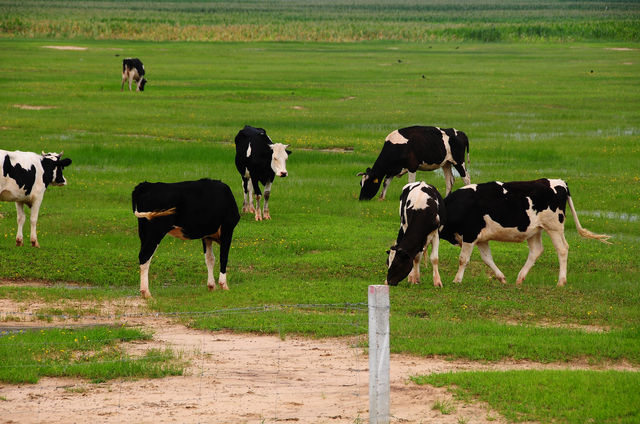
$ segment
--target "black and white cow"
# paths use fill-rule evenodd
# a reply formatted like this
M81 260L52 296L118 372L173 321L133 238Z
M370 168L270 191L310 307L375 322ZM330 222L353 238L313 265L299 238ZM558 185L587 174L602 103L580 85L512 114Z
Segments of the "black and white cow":
M132 80L136 85L136 91L144 91L144 87L147 82L146 78L144 77L145 71L143 63L137 58L124 58L122 66L122 78L121 91L123 91L125 82L128 80L129 86L129 90L132 91Z
M132 193L132 205L134 213L138 220L138 229L141 246L139 254L140 274L140 292L143 297L151 297L149 289L148 272L151 259L160 242L167 233L182 240L201 239L203 246L208 273L207 285L210 290L216 289L213 271L215 260L212 250L212 242L220 244L220 266L219 283L222 289L228 290L226 274L227 261L234 229L240 218L236 202L231 190L225 183L217 180L202 179L197 181L189 181L173 183L154 183L144 182L137 185Z
M451 167L456 169L467 185L471 182L465 164L465 152L468 160L469 142L465 133L452 128L444 129L431 126L413 126L394 131L388 135L381 151L372 168L368 168L365 172L356 175L362 176L359 200L370 200L375 196L382 184L383 188L380 196L381 200L385 198L387 189L394 176L399 177L409 172L408 182L414 182L416 170L431 171L442 167L445 176L446 194L449 194L454 182L454 178Z
M505 277L493 261L488 241L522 242L526 240L529 247L529 254L526 262L517 277L516 284L521 284L543 250L542 237L543 230L548 233L557 252L559 260L559 270L558 287L566 284L568 250L569 246L564 236L565 210L568 201L578 233L583 237L596 239L606 243L610 236L592 233L581 226L566 183L559 179L540 179L532 181L506 182L491 182L464 186L446 197L447 220L440 233L441 238L461 247L458 270L453 282L461 282L474 246L477 246L483 260L487 264L502 283L506 283Z
M419 283L420 275L419 267L422 256L428 255L428 246L431 245L430 261L432 262L434 287L443 287L438 269L438 257L439 237L438 232L446 219L445 203L436 188L424 182L414 182L404 186L400 199L399 211L401 220L401 224L396 242L388 252L389 256L387 261L388 269L386 284L395 286L408 275L408 282L415 284Z
M286 162L291 152L286 149L290 146L280 143L273 143L266 133L264 129L245 126L235 137L236 154L235 159L236 168L242 177L244 198L242 212L255 212L255 220L271 219L268 205L273 181L276 175L285 178L288 174L286 168ZM261 191L258 183L264 184L264 208L260 211ZM254 195L256 204L254 209L253 202Z
M0 201L6 201L15 202L17 213L17 225L16 246L23 246L23 235L22 231L26 216L24 210L24 204L30 207L30 239L32 247L39 247L36 230L38 215L45 191L49 185L58 186L66 185L66 181L63 175L63 169L72 163L70 158L61 159L62 153L44 153L40 154L28 152L0 150L0 161L2 161L2 174L0 174Z

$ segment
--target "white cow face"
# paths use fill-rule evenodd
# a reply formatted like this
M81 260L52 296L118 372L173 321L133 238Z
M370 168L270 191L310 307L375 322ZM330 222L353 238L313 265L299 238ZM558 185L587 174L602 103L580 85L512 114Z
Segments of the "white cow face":
M292 151L285 150L290 146L280 143L277 143L269 145L272 150L272 154L271 167L275 174L280 177L286 177L288 174L286 168L286 162Z

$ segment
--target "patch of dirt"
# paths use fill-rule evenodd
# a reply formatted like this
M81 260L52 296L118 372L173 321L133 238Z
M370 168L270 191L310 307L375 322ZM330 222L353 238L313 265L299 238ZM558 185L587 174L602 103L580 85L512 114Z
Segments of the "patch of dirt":
M58 108L58 106L54 106L36 105L16 104L13 105L13 106L20 109L27 110L42 110L53 109Z
M71 46L43 46L41 47L46 48L60 50L64 50L79 51L83 51L88 49L87 47Z
M123 348L132 355L141 355L149 349L171 348L190 363L185 376L129 381L121 380L98 384L67 378L42 378L38 384L0 385L2 422L39 423L74 423L81 416L83 422L117 423L124 422L175 423L215 422L236 423L302 422L349 424L368 421L368 358L365 350L357 346L368 336L316 340L298 337L281 338L276 336L193 330L164 317L148 312L144 299L130 297L97 305L84 301L82 308L99 310L104 324L124 324L151 330L154 335L153 340L123 344ZM411 376L452 371L477 370L594 368L585 363L539 364L526 361L505 361L498 363L480 363L392 354L391 359L391 423L413 423L434 422L452 424L463 422L477 424L504 424L506 420L480 402L468 403L458 402L446 389L417 385L409 380ZM10 311L23 311L22 320L2 322L2 327L49 326L99 324L101 320L91 317L69 321L58 318L48 322L30 319L28 313L36 311L41 305L17 303L8 299L0 299L0 311L3 317ZM455 412L446 415L432 408L436 401L454 406ZM48 309L63 306L47 304Z

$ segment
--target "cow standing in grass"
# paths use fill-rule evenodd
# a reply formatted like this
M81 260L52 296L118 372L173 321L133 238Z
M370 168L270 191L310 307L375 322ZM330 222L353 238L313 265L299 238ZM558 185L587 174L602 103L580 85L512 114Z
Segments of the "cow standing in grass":
M400 199L399 211L401 220L401 224L396 242L388 252L388 271L385 283L390 285L395 286L408 275L408 282L415 284L419 283L420 275L419 267L421 258L428 255L428 246L431 245L430 261L432 262L434 287L443 287L438 269L438 256L439 238L438 231L447 218L443 199L435 187L423 182L414 182L404 186Z
M2 172L0 176L0 201L8 201L15 202L17 213L17 223L16 246L23 246L23 226L26 220L24 205L30 206L30 242L33 247L40 247L37 237L37 225L38 215L45 191L49 185L58 186L66 186L66 180L63 175L63 169L72 163L70 158L61 159L62 153L44 153L40 154L29 152L0 150L0 160L2 164Z
M382 184L381 201L385 198L387 189L394 176L399 177L409 172L408 182L415 182L415 171L431 171L442 167L445 176L446 194L449 194L453 186L454 178L451 167L456 169L467 185L471 182L465 164L465 152L468 160L469 142L465 133L452 128L445 129L429 126L413 126L394 131L388 135L381 151L373 166L358 174L361 178L361 188L359 200L369 200L374 197Z
M559 261L559 269L558 286L566 285L567 278L568 244L564 236L565 210L568 201L578 233L583 237L595 239L607 243L610 236L592 233L581 226L566 183L559 179L541 179L533 181L524 181L503 183L498 181L464 186L446 197L447 220L440 233L440 237L455 245L461 246L458 270L453 282L461 282L474 246L477 246L483 260L487 264L502 283L506 283L506 278L493 261L488 241L522 242L526 240L529 247L529 255L516 280L516 284L520 285L543 250L542 237L543 230L548 233L557 252Z
M228 185L218 180L202 179L197 181L189 181L174 183L154 183L144 182L136 186L132 194L132 203L133 211L138 220L138 229L141 245L139 254L140 272L140 294L146 298L152 297L149 290L148 272L151 259L160 242L166 234L185 240L201 239L203 246L208 273L207 285L210 290L216 289L213 271L215 260L212 249L212 242L220 244L220 265L219 284L222 289L228 290L226 274L227 261L234 229L240 218L235 199Z
M236 167L242 178L242 184L244 196L242 212L254 212L256 221L271 219L268 204L272 186L275 176L283 178L287 176L286 162L291 152L286 149L290 146L280 143L273 143L264 129L245 126L235 137L236 154L235 159ZM261 212L260 206L262 194L259 184L264 184L264 206ZM253 202L255 196L255 208Z
M122 73L122 78L121 91L123 91L125 83L128 79L129 86L129 90L132 91L132 82L134 82L136 86L136 91L144 91L144 88L147 82L146 78L144 77L145 71L143 63L137 58L123 58Z

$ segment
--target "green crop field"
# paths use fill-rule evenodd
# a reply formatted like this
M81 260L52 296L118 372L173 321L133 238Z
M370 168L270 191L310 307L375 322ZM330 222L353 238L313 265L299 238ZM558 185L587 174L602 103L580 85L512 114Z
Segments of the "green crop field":
M340 336L363 328L315 326L303 304L366 303L368 285L384 283L386 252L399 231L398 196L407 177L392 182L385 201L358 202L359 172L372 165L388 132L417 123L465 130L470 140L471 182L561 178L568 183L583 227L612 236L612 246L579 237L570 218L565 231L570 247L567 287L557 288L558 259L548 237L543 237L545 250L521 288L514 285L517 274L527 257L527 244L492 243L493 256L510 283L504 286L491 277L476 251L461 284L453 284L460 248L440 243L440 271L445 288L433 288L430 266L422 266L422 282L411 287L405 280L391 290L391 351L485 361L511 359L550 362L628 363L636 369L640 363L640 268L636 254L640 238L640 49L637 2L522 2L499 0L466 6L467 2L397 2L394 8L383 2L268 2L260 9L255 2L153 2L46 2L0 2L0 149L61 152L74 161L64 172L69 185L47 189L37 226L41 248L15 247L16 211L13 203L0 202L0 279L14 281L76 282L94 288L83 294L60 287L0 286L0 296L19 302L48 302L85 295L98 300L137 294L139 283L137 224L131 210L131 190L141 181L177 181L210 177L229 183L239 204L242 200L241 179L235 168L233 138L245 124L264 127L274 142L290 143L289 177L275 181L270 202L272 221L255 222L250 214L243 215L234 235L228 268L229 292L208 292L201 243L165 238L150 267L151 308L163 313L293 304L287 311L245 317L184 319L199 328L301 333L316 336ZM122 57L140 57L146 66L148 83L143 93L120 92ZM439 171L417 174L444 193L444 177ZM316 321L354 319L338 309L327 308ZM614 382L638 385L637 372L607 375ZM557 414L553 418L527 414L527 421L587 422ZM492 43L474 29L493 28ZM614 414L601 422L627 422ZM524 34L525 28L540 28L538 36ZM459 386L482 397L473 384ZM579 377L597 381L597 373ZM570 398L559 385L557 395ZM529 385L536 376L521 377Z

